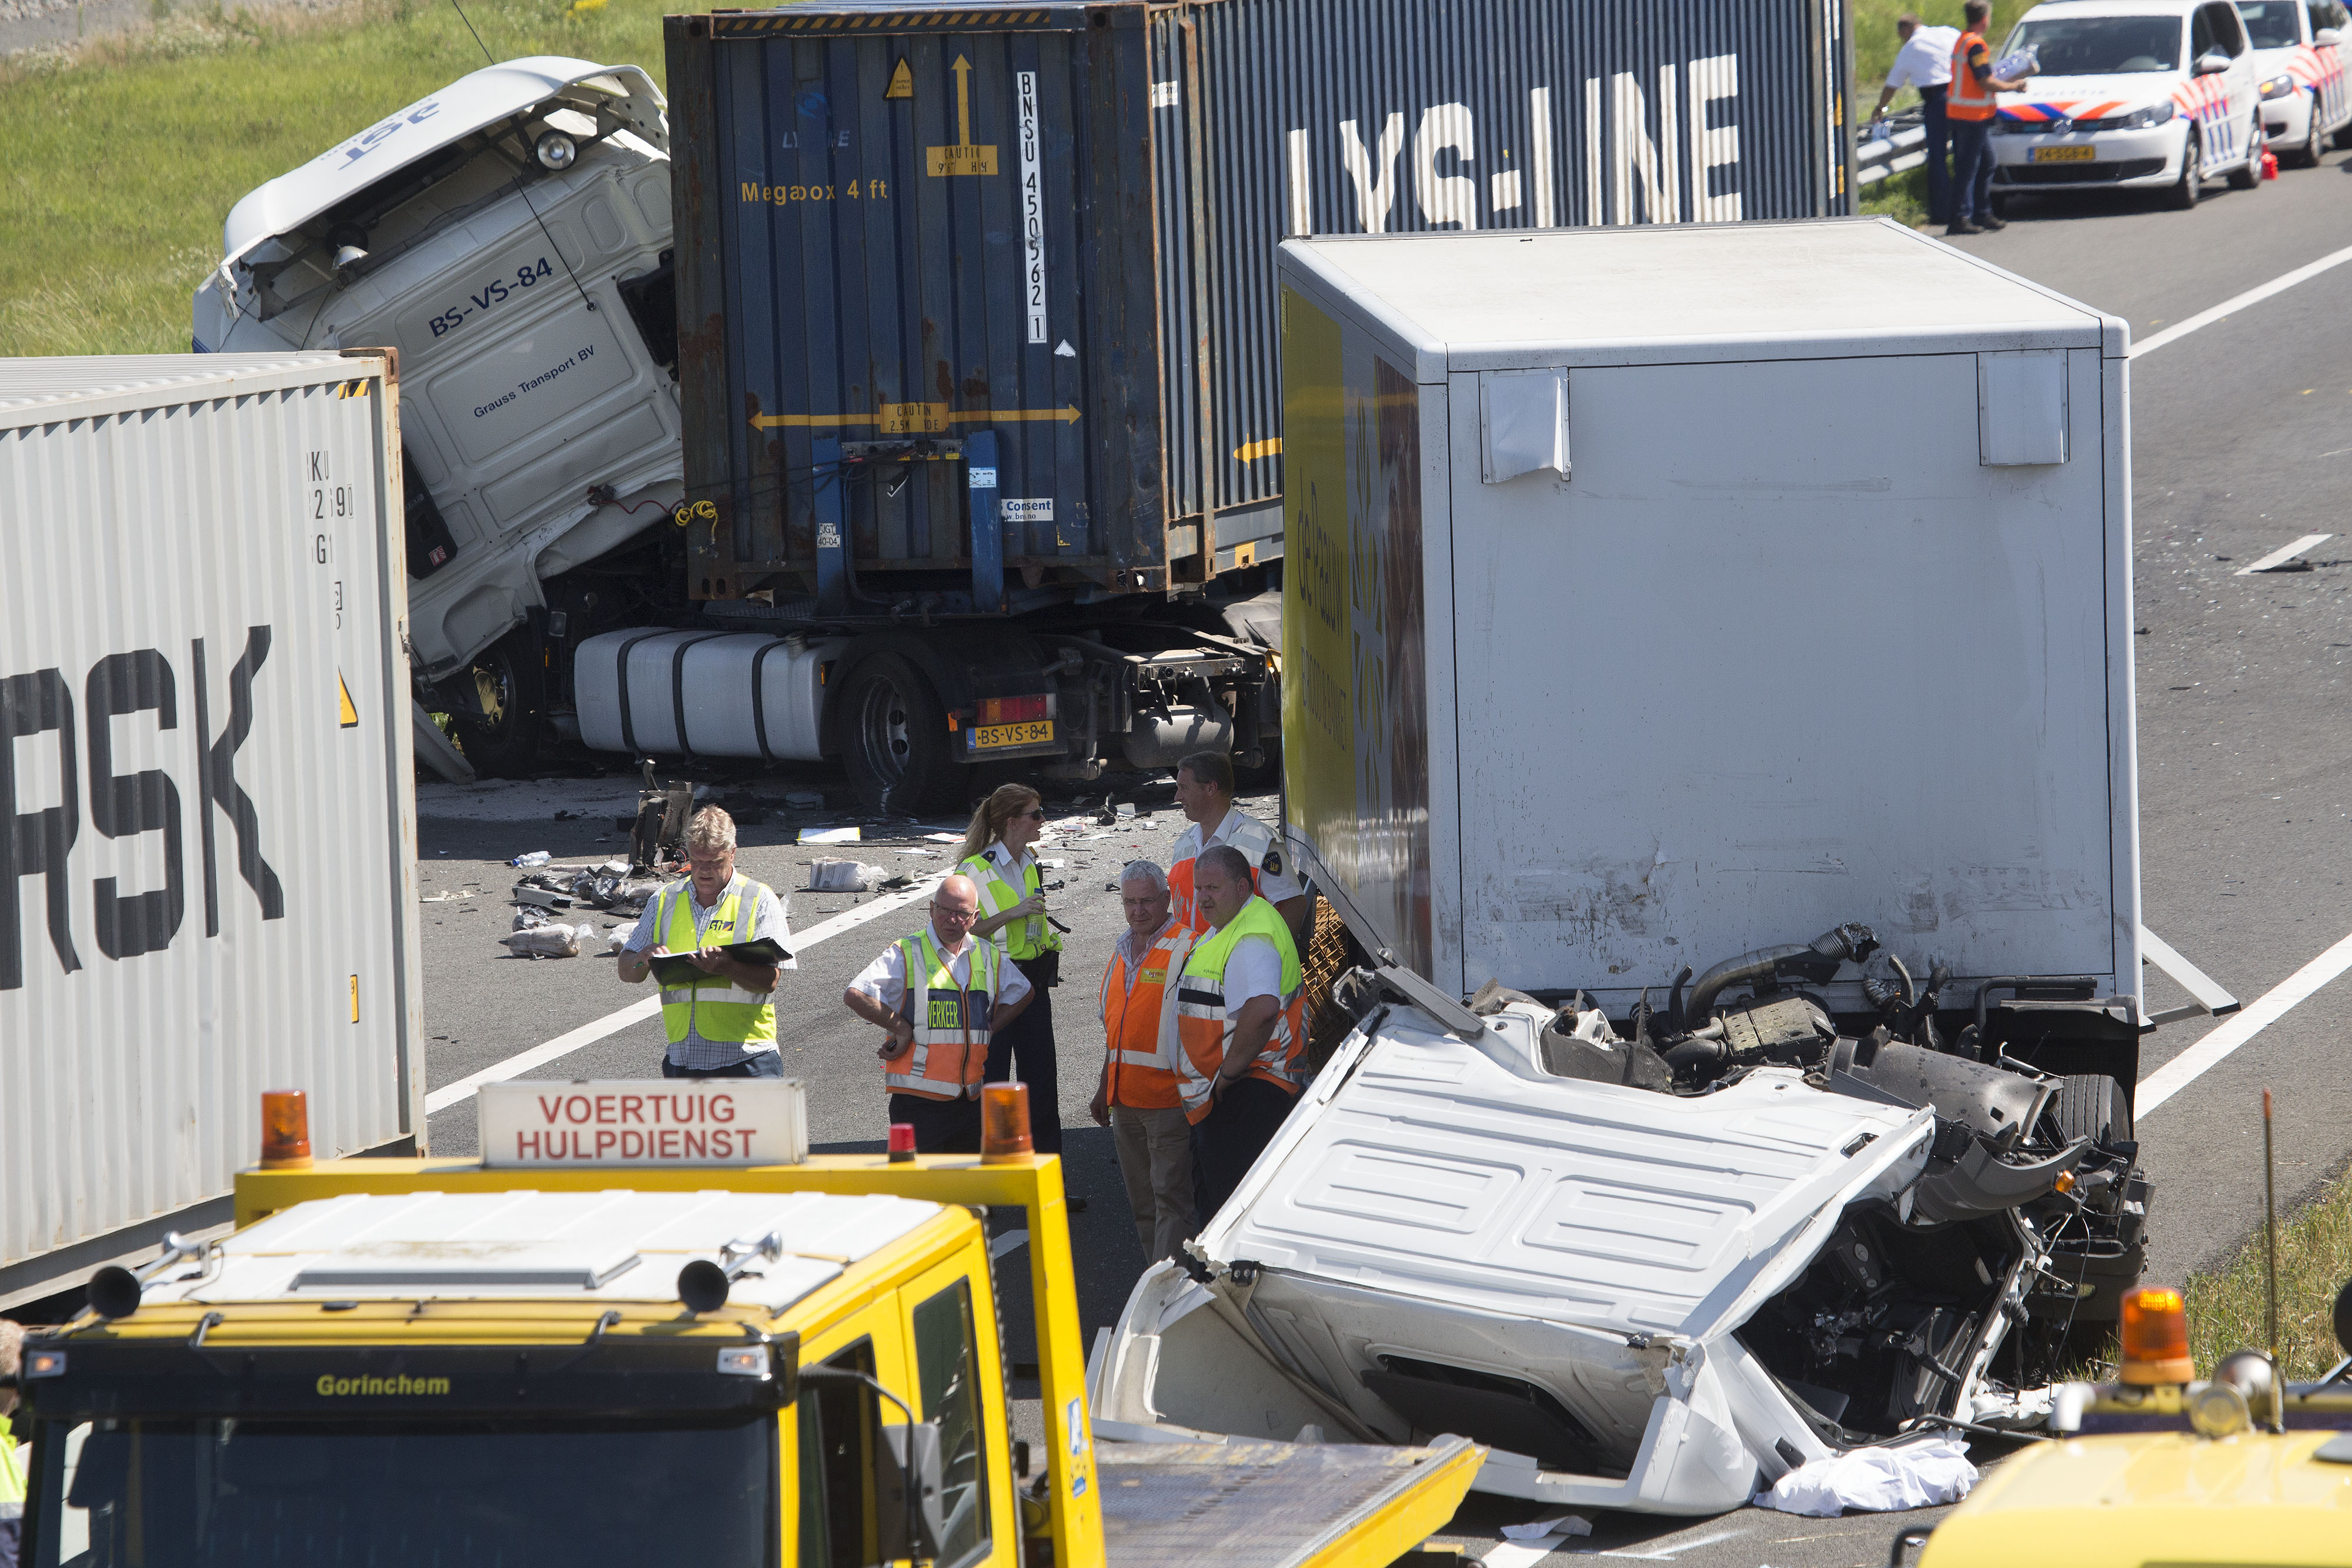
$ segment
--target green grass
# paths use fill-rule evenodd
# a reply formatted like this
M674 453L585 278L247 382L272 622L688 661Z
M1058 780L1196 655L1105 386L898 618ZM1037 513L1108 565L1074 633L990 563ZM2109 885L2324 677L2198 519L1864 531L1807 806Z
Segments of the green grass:
M179 13L150 31L65 52L19 54L0 69L0 356L186 351L193 289L219 256L222 222L244 193L487 62L451 5L417 0L362 0L343 8L309 14ZM474 0L467 14L497 59L551 53L642 66L660 82L664 61L658 0L607 0L575 9L567 0Z
M2352 1175L2330 1182L2308 1206L2281 1221L2279 1239L2280 1355L2288 1378L2315 1379L2341 1357L2330 1324L2337 1290L2352 1274ZM2263 1239L2259 1228L2232 1260L2214 1273L2192 1276L2184 1288L2190 1324L2191 1353L2200 1374L2210 1374L2221 1358L2237 1349L2263 1349L2266 1334Z

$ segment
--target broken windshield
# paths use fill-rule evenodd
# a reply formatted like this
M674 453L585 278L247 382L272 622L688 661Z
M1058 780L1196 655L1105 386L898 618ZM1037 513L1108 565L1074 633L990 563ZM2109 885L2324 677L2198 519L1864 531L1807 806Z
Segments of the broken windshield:
M440 1563L520 1568L597 1562L776 1564L778 1552L776 1419L763 1416L704 1424L604 1417L549 1422L493 1418L332 1422L240 1419L47 1421L37 1430L31 1568L343 1568Z

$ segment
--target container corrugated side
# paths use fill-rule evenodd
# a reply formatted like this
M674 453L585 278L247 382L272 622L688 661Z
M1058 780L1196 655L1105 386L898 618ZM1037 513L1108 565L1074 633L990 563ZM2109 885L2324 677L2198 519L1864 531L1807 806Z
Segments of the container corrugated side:
M307 1090L318 1157L375 1149L423 1132L412 767L395 382L383 358L312 353L0 362L0 581L7 584L0 657L0 1301L100 1260L105 1244L222 1197L258 1151L258 1095L267 1087Z
M1826 155L1843 145L1843 0L1488 0L1433 5L1414 0L1190 0L1155 13L1155 57L1182 69L1153 84L1166 213L1206 212L1210 234L1174 235L1161 249L1171 300L1198 301L1211 320L1193 329L1207 360L1171 376L1170 402L1194 394L1211 410L1208 431L1171 422L1171 491L1211 497L1224 568L1234 544L1261 539L1260 556L1280 549L1281 440L1275 251L1281 239L1302 235L1783 219L1843 214L1844 185Z
M1069 583L1161 561L1156 429L1137 444L1129 424L1156 417L1141 10L1060 5L1019 9L796 6L788 11L670 19L677 207L689 500L710 500L717 515L689 528L696 595L730 598L746 575L787 566L809 571L824 611L851 614L908 589L949 594L941 608L970 611L972 577L1024 568ZM984 515L967 497L968 469L992 475L995 496ZM872 448L918 442L911 466ZM856 581L854 571L893 573L885 583Z
M1286 235L1803 217L1843 213L1844 0L1219 0L1154 6L1049 5L1011 10L951 0L932 5L834 4L672 19L669 36L689 496L712 506L688 530L697 597L734 598L786 570L832 615L907 605L944 614L1027 602L1019 584L996 595L993 578L1025 566L1046 595L1077 583L1150 591L1220 570L1280 554L1281 442L1274 248ZM872 442L961 443L963 462L862 461ZM965 482L973 468L998 480L993 495Z

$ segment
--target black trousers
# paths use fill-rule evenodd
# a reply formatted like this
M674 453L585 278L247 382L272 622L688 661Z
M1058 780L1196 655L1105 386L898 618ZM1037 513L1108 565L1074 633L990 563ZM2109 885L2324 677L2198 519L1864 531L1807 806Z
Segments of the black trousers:
M978 1154L981 1148L981 1119L977 1100L939 1101L914 1094L894 1093L887 1097L889 1122L911 1125L915 1130L916 1152L923 1154Z
M1939 87L1921 88L1928 210L1930 223L1948 225L1952 217L1952 176L1949 165L1949 124L1947 113L1946 89Z
M1233 1194L1286 1118L1297 1096L1261 1079L1245 1077L1226 1088L1209 1114L1192 1126L1196 1223L1204 1228Z
M1061 1153L1062 1138L1050 988L1040 977L1051 977L1047 966L1014 960L1034 988L1033 998L1018 1018L992 1038L985 1069L986 1081L992 1082L1018 1080L1028 1084L1033 1150L1039 1155Z

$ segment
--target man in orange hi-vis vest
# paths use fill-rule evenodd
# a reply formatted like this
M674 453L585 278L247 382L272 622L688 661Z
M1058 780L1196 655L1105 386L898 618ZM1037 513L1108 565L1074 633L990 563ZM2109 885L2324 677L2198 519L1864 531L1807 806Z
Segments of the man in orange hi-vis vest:
M980 892L970 877L950 874L935 891L926 928L892 945L855 977L844 994L845 1006L889 1035L878 1048L892 1124L912 1125L919 1153L979 1153L981 1146L979 1100L991 1039L1026 1007L1035 992L1016 967L1003 962L994 944L971 935L980 911Z
M1194 1201L1190 1123L1186 1117L1177 1072L1163 1057L1160 1039L1163 1000L1190 953L1194 935L1174 920L1168 878L1156 863L1139 860L1126 866L1118 884L1128 927L1114 949L1102 978L1099 1001L1106 1039L1106 1064L1090 1109L1096 1123L1111 1126L1140 1245L1149 1261L1177 1257L1192 1229Z
M2023 80L1996 77L1985 35L1991 22L1991 0L1968 0L1964 9L1965 27L1954 49L1946 108L1953 151L1952 214L1947 235L1966 235L2006 226L1990 210L1990 185L1996 160L1990 139L1997 113L1997 94L2022 90Z

